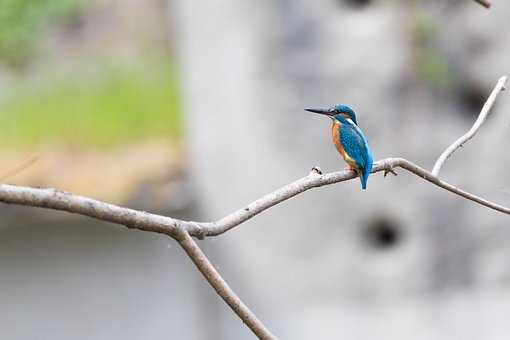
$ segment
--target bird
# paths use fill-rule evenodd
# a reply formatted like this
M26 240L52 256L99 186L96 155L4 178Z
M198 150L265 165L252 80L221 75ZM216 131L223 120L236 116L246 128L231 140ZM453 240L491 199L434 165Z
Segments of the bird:
M327 109L321 108L306 108L305 111L328 116L332 121L332 138L336 148L347 164L349 169L355 171L360 178L362 190L365 190L367 186L367 181L372 169L373 159L367 139L358 124L355 112L351 107L343 104L337 104L332 107Z

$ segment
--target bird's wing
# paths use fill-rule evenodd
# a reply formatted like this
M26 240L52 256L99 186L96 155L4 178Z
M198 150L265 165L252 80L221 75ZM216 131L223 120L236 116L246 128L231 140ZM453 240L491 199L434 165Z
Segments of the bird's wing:
M357 127L351 126L344 123L341 128L340 139L346 153L355 161L359 168L364 169L369 161L370 153L366 139L363 134L361 130Z

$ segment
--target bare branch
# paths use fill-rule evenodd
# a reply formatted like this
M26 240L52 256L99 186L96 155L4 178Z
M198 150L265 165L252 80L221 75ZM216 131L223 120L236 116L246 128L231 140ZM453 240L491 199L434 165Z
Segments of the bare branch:
M241 300L229 286L227 283L216 270L202 251L188 233L183 231L177 239L179 243L204 277L220 296L259 339L269 340L273 340L277 339Z
M487 0L473 0L476 2L488 9L491 7L491 3Z
M321 175L314 171L307 176L296 181L260 198L241 209L211 224L202 224L202 231L205 236L217 236L235 227L256 215L271 207L310 189L345 181L356 177L355 171L347 170ZM402 168L434 184L455 194L482 205L506 214L510 214L510 208L505 207L492 202L460 189L446 182L439 179L426 170L409 161L402 158L386 158L375 163L373 168L372 173L383 171L390 172L395 168Z
M474 124L468 132L459 138L446 149L444 151L437 160L433 168L432 174L437 177L441 168L445 162L454 152L460 148L467 142L474 137L482 125L485 121L493 106L499 93L505 89L505 85L507 78L506 76L502 76L498 81L496 85L483 107L477 119Z
M164 216L131 209L53 189L42 189L4 184L0 185L0 202L28 206L46 208L65 211L82 215L136 229L164 234L175 238L179 231L183 229L193 236L200 238L207 236L217 236L235 227L268 209L307 190L356 178L356 174L351 169L332 173L320 174L313 169L309 175L285 186L254 201L246 206L215 222L205 222L185 221ZM440 180L430 172L403 158L386 158L375 163L372 172L390 171L396 168L402 168L433 184L474 202L509 215L510 209L460 189L444 181Z
M53 209L65 211L82 215L105 221L123 225L127 227L164 234L171 236L175 235L175 228L183 222L182 221L167 217L121 207L115 205L53 189L43 189L2 184L0 187L0 202L21 205Z

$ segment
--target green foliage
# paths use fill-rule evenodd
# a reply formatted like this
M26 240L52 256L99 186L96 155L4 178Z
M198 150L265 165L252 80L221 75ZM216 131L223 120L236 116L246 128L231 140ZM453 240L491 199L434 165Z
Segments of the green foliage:
M178 87L174 68L165 61L152 63L150 67L105 66L92 72L78 72L56 80L44 81L35 88L29 83L23 84L11 89L5 98L0 101L0 125L2 129L0 136L0 147L27 146L44 143L64 143L100 147L108 146L154 136L162 136L174 139L179 138L181 130Z
M33 43L38 37L37 33L49 22L56 19L74 14L78 11L84 0L0 0L0 59L12 64L22 64L30 54L33 47Z

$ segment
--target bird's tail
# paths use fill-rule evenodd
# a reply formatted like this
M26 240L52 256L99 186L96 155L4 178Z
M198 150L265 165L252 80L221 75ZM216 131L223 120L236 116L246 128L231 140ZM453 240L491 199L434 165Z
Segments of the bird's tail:
M365 172L363 172L360 177L362 188L364 190L366 189L368 177L368 174L365 174Z
M364 190L366 189L367 185L368 178L371 173L372 167L372 166L371 162L369 162L368 166L361 171L360 178L363 191Z

